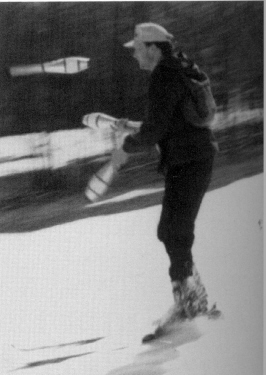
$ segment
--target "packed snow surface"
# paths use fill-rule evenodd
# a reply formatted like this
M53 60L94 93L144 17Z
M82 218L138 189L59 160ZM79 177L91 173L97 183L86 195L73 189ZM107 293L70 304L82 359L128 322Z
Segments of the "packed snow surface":
M14 374L55 375L217 375L262 375L263 300L263 174L233 183L226 187L209 192L205 197L196 224L196 238L193 251L195 261L209 295L209 304L217 302L217 307L223 312L223 317L214 321L203 318L181 325L175 335L157 344L141 345L141 337L154 329L152 323L162 316L172 304L171 288L168 273L169 262L163 246L156 238L156 229L161 209L160 205L130 212L84 219L42 230L20 234L1 234L0 271L1 290L0 299L0 341L2 352L0 359L1 375L14 370Z

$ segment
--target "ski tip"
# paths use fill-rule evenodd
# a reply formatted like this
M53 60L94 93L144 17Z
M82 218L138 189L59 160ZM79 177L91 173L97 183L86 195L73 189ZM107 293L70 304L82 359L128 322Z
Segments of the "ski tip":
M150 333L150 334L145 335L142 340L142 343L145 344L150 342L156 339L157 338L155 334L154 333Z

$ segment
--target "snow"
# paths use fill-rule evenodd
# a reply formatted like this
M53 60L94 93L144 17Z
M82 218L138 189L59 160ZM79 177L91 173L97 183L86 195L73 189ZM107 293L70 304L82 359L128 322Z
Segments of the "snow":
M101 157L113 149L113 144L112 139L108 130L99 132L86 128L84 129L78 129L55 131L50 133L44 132L13 136L9 136L0 138L0 176L5 176L29 171L40 170L44 168L60 168L72 162L86 158L96 156Z
M263 175L261 174L208 193L203 202L196 224L196 239L193 250L194 258L209 295L210 304L215 302L224 315L217 321L201 318L183 325L171 341L154 345L141 345L141 337L154 329L152 323L162 316L172 304L172 298L168 270L169 262L162 244L156 239L156 229L161 209L160 205L130 212L85 219L29 233L1 234L0 273L1 290L0 341L2 352L0 359L1 375L17 369L16 374L53 375L163 375L262 375L263 279ZM93 342L80 341L100 338ZM31 367L23 368L31 363Z
M106 126L101 128L101 132L87 127L78 129L64 130L60 130L48 133L46 132L32 133L20 135L0 137L0 176L4 176L48 168L56 169L75 161L94 156L101 156L109 152L114 148L111 129ZM235 104L232 109L225 112L220 110L216 115L212 127L215 130L219 130L249 122L251 125L263 121L263 108L257 108L253 109L243 108L236 110ZM103 113L102 116L109 116Z

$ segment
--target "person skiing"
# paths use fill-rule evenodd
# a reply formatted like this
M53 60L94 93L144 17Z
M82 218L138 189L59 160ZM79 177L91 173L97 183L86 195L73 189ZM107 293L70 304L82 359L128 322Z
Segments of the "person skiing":
M194 264L192 253L192 247L194 240L194 234L195 222L202 200L211 180L213 162L217 147L211 130L209 126L209 114L198 116L199 122L189 117L195 109L196 103L192 97L193 86L189 87L189 82L207 88L203 95L212 120L215 106L211 93L208 77L189 59L181 52L176 56L173 51L173 35L160 25L150 22L136 25L134 39L124 44L125 47L133 49L133 56L139 64L139 68L151 72L148 94L148 114L137 134L127 136L124 141L122 149L116 151L116 157L126 163L130 154L141 152L158 145L160 152L160 159L158 169L165 177L165 191L162 204L162 210L157 233L159 240L163 242L170 261L169 271L175 304L174 309L164 322L159 325L153 338L163 334L170 322L176 319L185 319L208 313L207 293ZM121 119L121 125L125 120Z

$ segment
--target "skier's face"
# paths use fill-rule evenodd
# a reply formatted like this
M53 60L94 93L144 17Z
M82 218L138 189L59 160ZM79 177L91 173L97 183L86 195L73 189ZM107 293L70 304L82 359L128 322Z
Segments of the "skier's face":
M140 69L147 70L152 70L153 64L153 55L152 50L150 46L145 46L147 45L143 42L135 40L134 45L134 50L133 57L138 61Z

